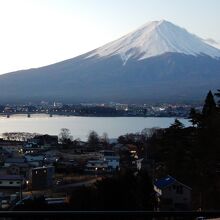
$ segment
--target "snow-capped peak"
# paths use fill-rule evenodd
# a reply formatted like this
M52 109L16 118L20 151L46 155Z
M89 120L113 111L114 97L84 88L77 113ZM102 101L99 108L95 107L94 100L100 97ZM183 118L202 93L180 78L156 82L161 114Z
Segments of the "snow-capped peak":
M155 21L149 22L138 29L126 35L119 39L109 43L91 52L86 58L97 56L101 58L104 57L108 57L116 55L120 56L124 64L126 63L129 58L140 60L155 56L161 55L165 53L170 52L180 53L197 56L198 55L206 55L210 56L214 58L220 57L220 50L208 44L202 39L190 33L184 29L177 26L165 20Z

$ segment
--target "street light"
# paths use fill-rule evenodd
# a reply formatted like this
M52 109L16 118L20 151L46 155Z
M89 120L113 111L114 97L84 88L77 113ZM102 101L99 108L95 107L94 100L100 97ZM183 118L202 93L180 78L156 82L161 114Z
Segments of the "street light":
M26 180L27 190L29 190L29 185L30 181L28 180Z

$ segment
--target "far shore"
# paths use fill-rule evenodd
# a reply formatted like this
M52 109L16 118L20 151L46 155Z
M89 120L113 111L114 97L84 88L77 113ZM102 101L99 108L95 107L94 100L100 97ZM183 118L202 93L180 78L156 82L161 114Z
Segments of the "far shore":
M36 112L32 113L10 113L6 114L4 113L0 113L0 119L3 118L8 118L12 117L13 118L17 117L28 118L43 117L41 116L50 118L53 117L115 117L113 118L120 117L133 117L146 118L155 117L168 118L173 117L180 118L184 118L186 117L182 117L174 115L161 116L159 115L149 115L145 116L141 115L98 115L100 114L95 115L93 114L89 115L81 114L83 115L76 114L58 113L43 113Z

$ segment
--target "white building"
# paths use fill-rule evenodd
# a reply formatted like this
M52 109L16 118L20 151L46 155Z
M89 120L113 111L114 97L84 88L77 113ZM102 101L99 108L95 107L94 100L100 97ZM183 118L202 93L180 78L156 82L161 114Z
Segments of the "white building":
M120 157L117 155L116 155L114 151L108 150L103 150L99 152L101 156L100 159L107 162L108 167L110 167L114 170L116 170L120 169Z
M17 175L2 175L4 176L0 176L0 187L1 189L5 188L9 189L10 188L20 188L23 183L23 178L21 176Z
M87 161L87 163L85 169L86 172L106 172L108 168L108 166L107 162L106 162L102 160L91 160Z
M120 163L119 161L120 157L116 155L114 151L107 150L103 150L99 152L99 159L97 160L89 160L86 165L85 170L85 171L96 172L113 172L120 169Z

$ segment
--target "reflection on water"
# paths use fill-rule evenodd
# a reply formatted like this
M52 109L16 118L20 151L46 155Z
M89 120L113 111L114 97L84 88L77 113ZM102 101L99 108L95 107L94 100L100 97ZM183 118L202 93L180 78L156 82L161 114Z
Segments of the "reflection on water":
M100 136L103 132L107 132L110 138L116 138L120 135L132 132L139 132L145 128L158 127L164 128L169 126L175 119L171 117L167 118L155 117L95 117L78 117L72 116L68 117L64 116L55 116L51 117L46 114L34 114L29 117L26 115L13 115L9 118L1 116L0 119L0 133L9 132L33 132L44 134L51 134L58 135L61 128L69 128L74 138L79 138L82 140L86 140L89 131L94 130L100 134ZM187 126L190 124L187 119L179 119Z

